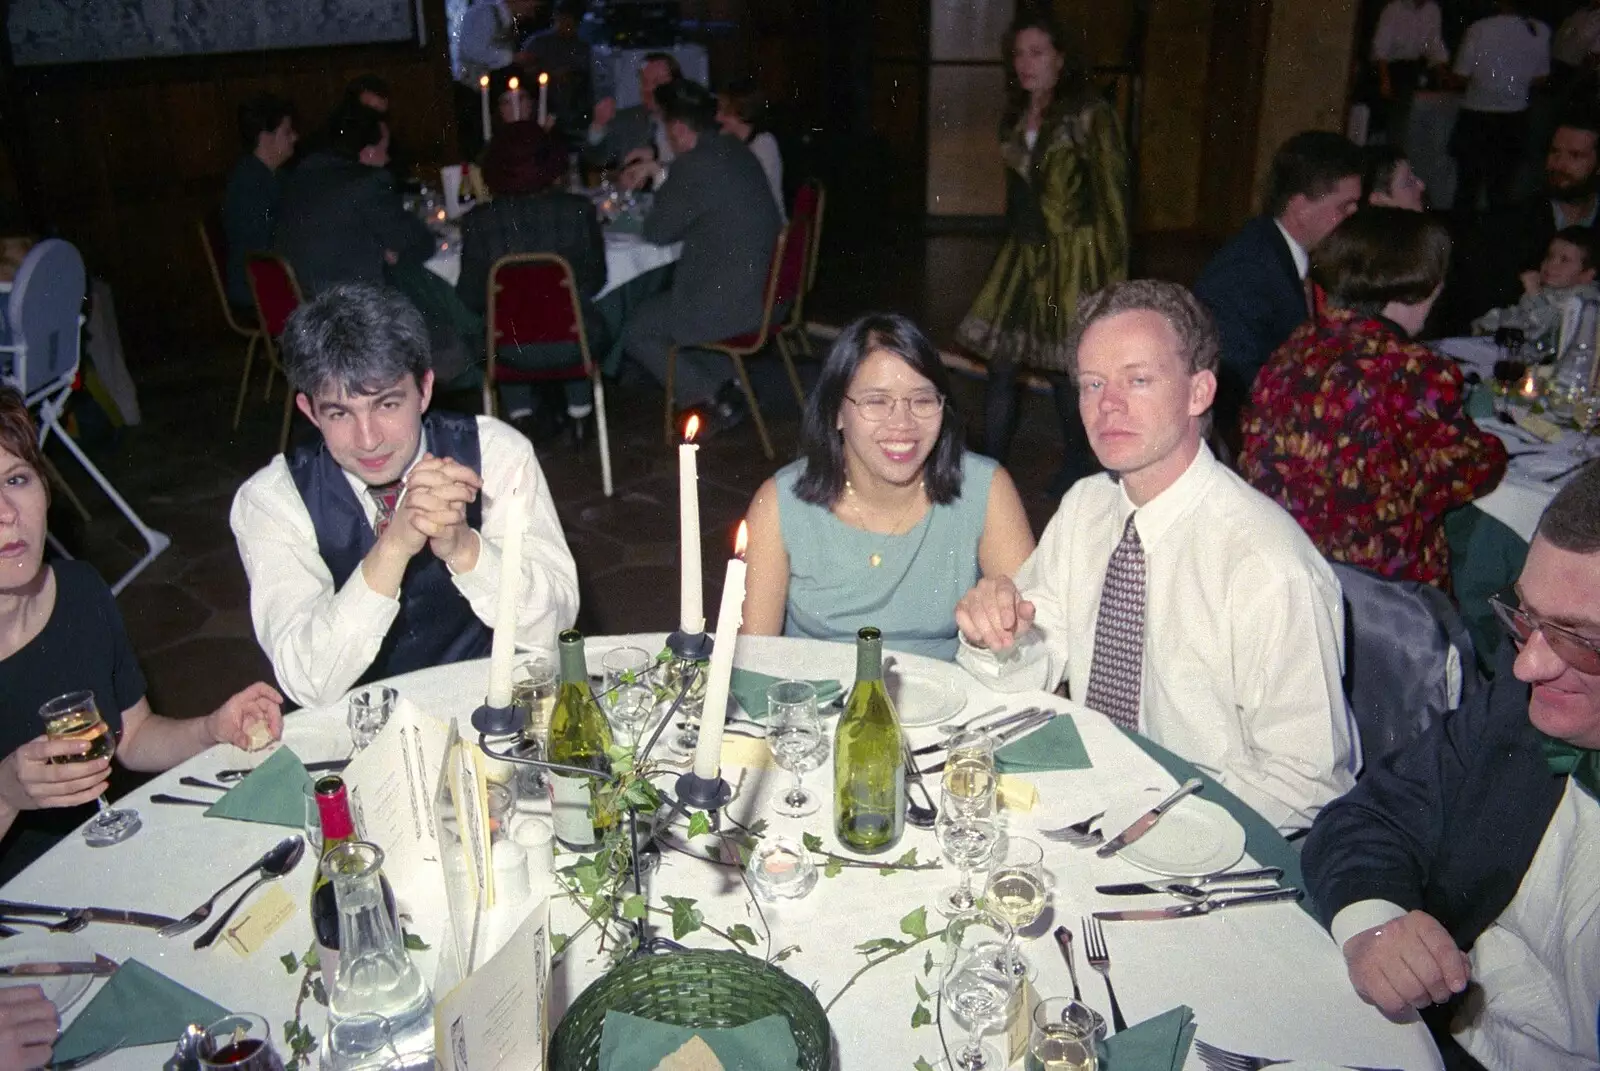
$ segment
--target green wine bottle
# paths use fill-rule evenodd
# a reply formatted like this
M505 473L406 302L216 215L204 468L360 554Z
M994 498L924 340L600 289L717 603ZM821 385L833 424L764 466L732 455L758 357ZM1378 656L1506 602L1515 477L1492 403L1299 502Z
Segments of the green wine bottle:
M561 680L551 718L549 736L549 758L553 762L609 774L610 768L607 752L613 741L611 730L589 684L582 633L568 629L558 636ZM550 772L553 826L556 838L569 850L590 851L599 843L602 831L615 821L615 814L599 814L595 805L595 778Z
M858 853L871 854L888 850L898 842L903 832L906 803L902 729L882 678L882 638L879 629L868 626L858 631L856 681L847 706L837 725L834 746L835 796L834 814L836 835L842 844Z

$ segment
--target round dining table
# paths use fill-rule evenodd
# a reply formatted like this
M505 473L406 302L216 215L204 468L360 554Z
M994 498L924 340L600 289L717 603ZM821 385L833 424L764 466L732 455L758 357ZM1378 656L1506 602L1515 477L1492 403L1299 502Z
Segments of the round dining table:
M1422 1071L1443 1066L1423 1025L1392 1023L1354 995L1338 947L1301 905L1279 902L1186 918L1104 924L1117 998L1131 1026L1184 1004L1192 1008L1198 1038L1223 1049L1280 1060ZM853 977L868 962L857 947L884 938L909 940L900 920L924 907L929 931L942 925L934 905L940 889L955 883L953 869L882 872L876 867L845 867L800 899L755 905L736 873L707 859L701 844L692 852L667 850L645 884L653 906L669 895L694 898L709 927L749 926L759 938L752 954L770 956L792 947L780 967L815 992L828 1011L838 1068L910 1068L920 1058L937 1067L943 1056L938 1028L912 1025L921 987L937 1000L938 978L924 973L933 938ZM956 665L898 654L890 680L903 682L902 715L907 722L958 721L997 707L1044 706L1074 720L1092 767L1018 775L1038 790L1033 809L1006 811L1007 835L1035 837L1043 846L1051 893L1044 916L1020 933L1038 997L1070 995L1073 983L1051 932L1060 924L1079 934L1078 975L1085 1001L1110 1019L1106 987L1083 960L1080 918L1098 910L1177 904L1169 895L1106 896L1093 889L1101 883L1161 880L1131 862L1040 838L1039 832L1105 811L1111 817L1136 814L1176 786L1174 774L1100 714L1049 693L993 693ZM283 827L206 817L200 808L154 804L154 793L205 794L178 784L185 774L207 779L253 759L220 745L155 778L120 802L140 810L145 827L122 845L95 849L71 835L4 888L3 898L39 903L124 908L181 917L287 833ZM282 881L297 911L248 958L223 942L196 952L192 933L171 939L131 926L93 924L78 935L96 951L119 961L134 957L230 1010L262 1013L281 1042L281 1024L291 1018L299 980L279 960L309 947L311 930L306 903L315 867L302 864ZM831 761L806 777L823 801L821 811L803 819L779 817L772 806L792 775L757 765L723 770L737 792L725 817L746 824L765 818L767 833L819 837L826 851L848 857L831 831ZM734 665L770 675L851 683L856 665L853 645L783 638L741 637ZM467 719L487 687L486 660L428 669L389 680L405 701L439 719L455 719L465 737L476 739ZM288 714L283 742L306 762L344 757L350 746L343 704ZM569 944L552 977L552 1020L607 968L592 929ZM447 918L412 918L407 928L432 946L414 955L425 978L434 979ZM863 861L881 865L915 849L919 864L941 859L934 831L909 826L893 851ZM663 634L589 638L586 652L593 671L606 651L621 644L661 650ZM149 1046L110 1053L95 1067L154 1068L171 1053ZM581 910L557 892L551 900L551 930L571 935L582 922ZM685 945L728 948L708 927L684 937ZM913 747L941 739L935 725L907 729ZM320 1034L324 1009L308 1003L304 1022ZM946 1016L945 1033L952 1050L964 1035ZM66 1023L85 1006L87 996L62 1014ZM1192 1050L1185 1067L1203 1067ZM1225 866L1250 866L1247 855Z

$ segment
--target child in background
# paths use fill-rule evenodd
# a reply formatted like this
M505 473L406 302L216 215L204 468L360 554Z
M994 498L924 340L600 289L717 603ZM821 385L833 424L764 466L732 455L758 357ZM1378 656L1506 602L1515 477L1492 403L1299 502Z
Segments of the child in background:
M1552 239L1539 269L1520 273L1525 294L1515 306L1494 309L1472 322L1474 334L1491 334L1500 328L1518 328L1530 342L1559 330L1569 301L1575 298L1600 300L1600 288L1595 287L1597 242L1594 230L1585 226L1572 226L1560 230Z

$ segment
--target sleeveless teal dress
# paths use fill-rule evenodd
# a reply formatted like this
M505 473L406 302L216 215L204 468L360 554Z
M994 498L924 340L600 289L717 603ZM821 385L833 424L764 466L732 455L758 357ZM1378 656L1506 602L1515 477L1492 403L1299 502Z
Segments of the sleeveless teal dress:
M895 536L872 533L847 525L826 508L799 500L793 490L807 463L801 459L776 473L781 531L790 566L784 635L849 642L861 626L873 625L882 631L886 648L953 661L958 645L954 612L957 602L979 580L978 548L986 516L989 491L997 464L989 458L968 452L963 455L961 493L952 503L933 506L911 531Z

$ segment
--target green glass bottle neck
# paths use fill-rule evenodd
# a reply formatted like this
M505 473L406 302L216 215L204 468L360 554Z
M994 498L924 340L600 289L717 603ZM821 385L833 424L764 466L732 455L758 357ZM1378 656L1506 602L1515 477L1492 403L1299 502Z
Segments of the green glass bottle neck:
M881 639L857 639L857 657L856 680L860 682L878 681L882 679L882 646Z
M560 645L560 663L562 684L587 684L588 678L584 644L581 638L576 640L563 640Z

